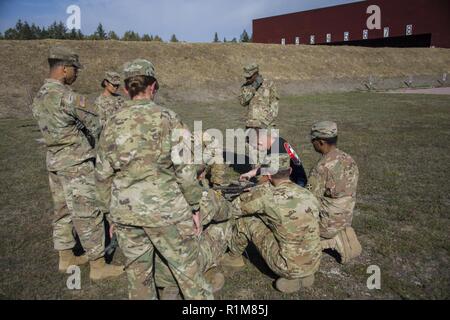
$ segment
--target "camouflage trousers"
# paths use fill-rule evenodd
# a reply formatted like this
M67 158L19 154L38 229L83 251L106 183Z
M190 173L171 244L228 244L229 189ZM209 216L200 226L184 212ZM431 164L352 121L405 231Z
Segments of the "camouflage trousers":
M194 234L193 220L188 220L164 227L153 228L128 226L116 224L116 232L120 247L127 259L127 271L130 299L157 299L157 292L154 278L156 254L166 261L171 273L178 284L184 298L190 300L213 299L212 289L203 276L202 267L198 259L200 248L200 241Z
M204 273L210 269L218 265L220 261L226 252L230 239L231 241L233 220L209 225L207 229L204 230L199 240L199 246L198 263L200 267L200 271ZM156 286L160 288L164 288L173 286L177 286L176 278L174 276L164 258L157 256L155 259L155 278Z
M349 201L344 198L340 199L334 199L330 200L326 199L322 200L320 214L319 226L320 228L320 235L322 238L331 239L335 237L339 232L352 225L353 213L354 205L348 205ZM345 208L346 205L349 208Z
M216 163L215 163L210 166L210 174L211 176L210 181L215 185L221 185L225 183L225 178L226 164Z
M198 261L200 269L203 273L216 266L225 253L231 240L234 223L234 208L231 203L224 199L220 192L210 189L204 191L200 202L201 223L206 226L199 238L198 247ZM157 256L155 259L155 279L157 287L163 288L173 286L177 286L176 280L164 258Z
M53 172L49 172L49 182L54 204L53 233L54 248L59 251L63 250L72 249L76 243L73 230L79 235L80 241L90 260L96 260L104 255L104 232L103 215L96 206L96 195L94 171L94 165L90 160L79 165L64 171Z
M236 222L230 244L230 251L235 255L240 255L244 252L250 241L254 244L259 253L273 272L279 276L288 279L301 278L309 276L315 273L318 269L320 261L320 249L317 253L318 257L311 259L309 256L304 265L300 264L287 263L291 260L283 254L283 250L273 233L265 223L258 216L247 216L236 220ZM299 257L293 252L294 260Z

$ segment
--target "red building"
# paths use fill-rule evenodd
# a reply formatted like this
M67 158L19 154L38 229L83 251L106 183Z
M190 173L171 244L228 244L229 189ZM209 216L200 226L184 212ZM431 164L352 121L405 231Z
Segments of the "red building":
M253 20L253 42L258 43L350 45L381 47L437 47L450 48L450 0L368 0L353 3L306 11L264 18ZM376 26L376 21L380 21L380 24Z

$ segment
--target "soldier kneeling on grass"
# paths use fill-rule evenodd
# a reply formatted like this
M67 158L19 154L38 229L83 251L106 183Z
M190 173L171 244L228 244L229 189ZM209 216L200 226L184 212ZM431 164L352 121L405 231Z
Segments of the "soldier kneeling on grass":
M322 252L320 241L318 220L320 204L312 193L290 180L291 170L291 157L286 153L272 154L267 168L261 168L261 173L267 176L270 182L259 185L235 200L233 204L241 216L236 222L231 239L229 243L230 253L226 255L221 264L225 266L240 267L245 266L242 254L251 240L271 270L280 277L275 283L275 287L282 292L291 293L298 291L301 287L309 287L313 285L315 273L319 267Z
M341 259L341 263L345 263L361 254L362 249L354 230L351 226L356 198L356 192L359 173L357 165L351 156L342 151L337 148L337 127L336 123L329 121L316 122L312 127L310 137L315 150L323 156L310 173L308 180L308 188L317 198L320 202L320 233L322 240L322 245L323 249L335 249L340 255Z

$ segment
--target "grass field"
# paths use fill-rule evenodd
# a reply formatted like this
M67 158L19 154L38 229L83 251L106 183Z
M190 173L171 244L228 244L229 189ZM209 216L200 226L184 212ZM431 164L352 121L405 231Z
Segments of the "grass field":
M273 278L250 263L240 272L225 270L227 281L223 290L216 297L220 299L338 299L355 298L360 299L383 298L392 299L407 298L448 299L450 290L449 257L450 242L449 233L450 187L448 181L450 174L450 96L435 96L365 93L343 93L284 97L281 102L280 123L281 134L290 142L301 156L308 172L319 158L307 140L310 126L316 120L333 120L338 123L340 132L339 147L353 156L360 168L360 179L354 225L364 249L363 255L349 265L341 266L330 255L324 255L315 286L292 295L279 294L272 286ZM88 278L88 268L82 267L82 291L69 291L66 287L67 275L57 273L57 254L52 248L50 221L52 206L45 167L44 147L35 142L40 133L33 119L0 119L1 180L4 186L0 196L0 297L24 299L127 299L126 276L108 282L91 283ZM235 101L215 103L189 103L170 106L192 127L192 120L204 120L204 129L242 127L244 112ZM381 290L367 290L367 268L370 264L381 267ZM113 260L123 262L124 258L119 251Z

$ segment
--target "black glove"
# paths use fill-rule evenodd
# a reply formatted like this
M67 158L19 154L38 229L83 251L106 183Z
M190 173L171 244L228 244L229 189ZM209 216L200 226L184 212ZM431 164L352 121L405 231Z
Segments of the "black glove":
M257 89L258 91L259 87L263 84L263 78L259 75L252 84L252 85L256 91Z

